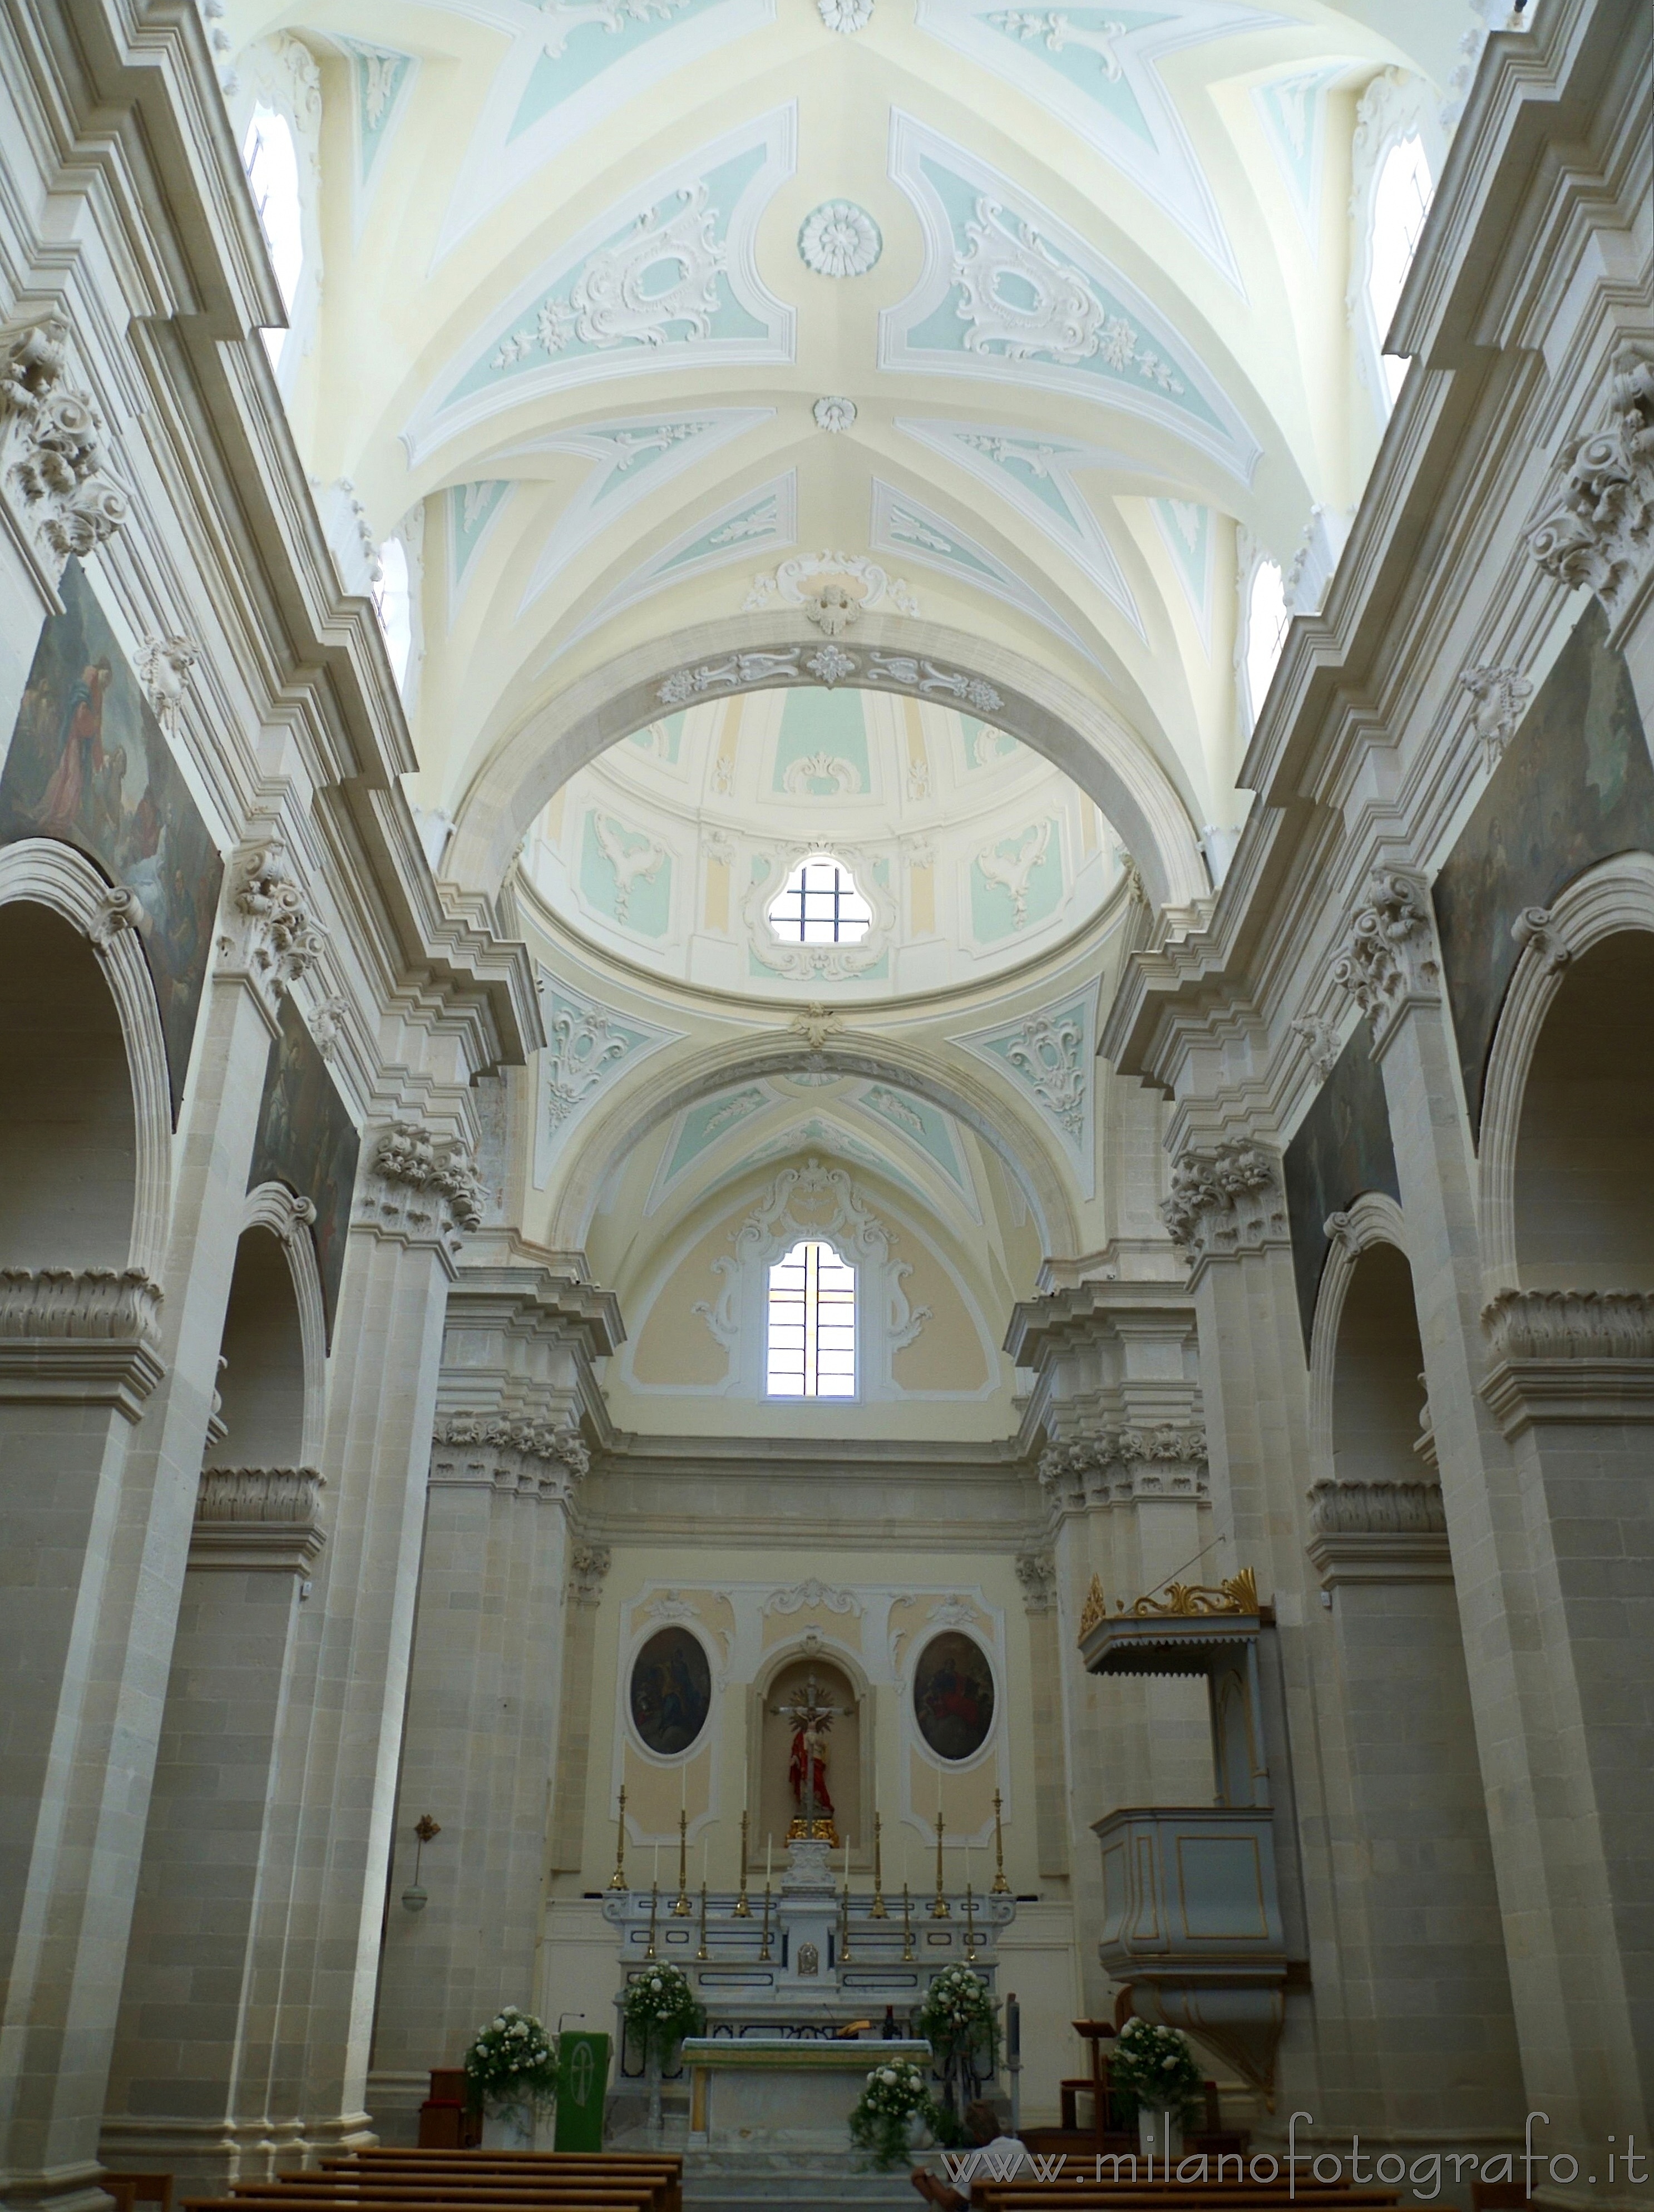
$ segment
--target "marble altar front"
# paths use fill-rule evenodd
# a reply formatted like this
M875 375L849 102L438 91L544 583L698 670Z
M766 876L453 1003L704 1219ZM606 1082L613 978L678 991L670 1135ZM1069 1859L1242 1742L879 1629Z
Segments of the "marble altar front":
M801 2039L782 2034L690 2038L683 2047L683 2063L690 2076L689 2146L694 2149L831 2154L843 2151L848 2143L848 2121L872 2068L897 2057L929 2067L931 2047L922 2040Z

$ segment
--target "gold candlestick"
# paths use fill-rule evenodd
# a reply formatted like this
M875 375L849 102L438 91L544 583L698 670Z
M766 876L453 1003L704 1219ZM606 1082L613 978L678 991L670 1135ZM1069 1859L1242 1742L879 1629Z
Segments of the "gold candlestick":
M741 1819L739 1888L733 1917L744 1918L751 1917L747 1892L749 1856L748 1850L749 1814L744 1810Z
M687 1837L687 1811L680 1809L679 1824L679 1858L678 1893L671 1909L672 1917L689 1917L692 1910L687 1889L686 1859Z
M700 1892L699 1943L696 1956L698 1961L705 1961L709 1956L707 1946L707 1886L703 1881Z
M888 1915L882 1893L881 1817L875 1812L873 1818L873 1895L869 1916L875 1920L885 1920Z
M1010 1886L1004 1873L1001 1811L1002 1803L1001 1794L996 1788L994 1797L994 1825L995 1871L990 1894L1010 1894Z
M851 1962L849 1922L849 1911L850 1900L848 1883L847 1878L841 1905L841 1928L839 1952L841 1963L847 1964Z
M654 1963L657 1959L656 1941L656 1926L658 1909L658 1887L652 1884L651 1893L651 1907L648 1928L648 1940L645 1955L646 1963Z
M968 1875L965 1897L967 1929L964 1957L967 1962L975 1963L976 1959L973 1891Z
M761 1948L759 1957L761 1962L769 1962L771 1959L770 1932L771 1890L767 1879L764 1890Z
M951 1909L943 1891L943 1851L944 1817L939 1807L935 1820L936 1849L936 1893L930 1908L929 1917L933 1919L951 1918Z
M915 1960L910 1917L910 1899L908 1882L904 1880L903 1892L903 1948L901 1958L905 1964Z
M626 1888L624 1869L625 1823L626 1791L623 1784L619 1792L617 1831L617 1853L615 1868L608 1884L610 1890L623 1891Z

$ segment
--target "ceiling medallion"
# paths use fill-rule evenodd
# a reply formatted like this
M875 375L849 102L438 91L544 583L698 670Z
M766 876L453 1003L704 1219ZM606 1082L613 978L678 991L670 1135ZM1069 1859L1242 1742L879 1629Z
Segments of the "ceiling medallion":
M745 611L757 611L780 605L802 606L808 618L828 635L837 635L864 611L883 611L916 617L920 607L909 586L864 556L824 551L818 555L794 556L769 574L757 576L744 603Z
M848 35L860 30L870 21L873 12L874 0L818 0L818 13L824 26L830 31Z
M838 434L851 428L857 418L858 410L854 402L847 397L833 395L822 397L815 402L812 411L814 420L818 428L831 434Z
M798 248L801 258L812 272L833 278L848 278L866 274L879 262L882 251L882 235L870 214L852 202L839 200L824 204L806 216L799 234Z

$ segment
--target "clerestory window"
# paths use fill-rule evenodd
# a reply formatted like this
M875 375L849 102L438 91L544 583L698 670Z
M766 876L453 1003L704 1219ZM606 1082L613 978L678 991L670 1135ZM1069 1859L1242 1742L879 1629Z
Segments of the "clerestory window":
M283 300L290 317L297 294L304 258L298 160L292 128L285 117L261 103L254 111L242 149L243 161ZM272 330L263 334L273 365L278 363L288 332Z
M768 912L768 921L777 939L804 944L859 943L866 937L873 920L871 908L859 890L848 869L829 854L806 858L794 869Z
M1258 562L1251 579L1246 603L1244 661L1248 709L1255 724L1285 645L1290 617L1285 600L1282 573L1277 562L1266 557Z
M410 580L406 550L398 538L388 538L379 550L380 574L371 592L385 638L394 678L399 691L404 690L412 645L412 626Z
M769 1396L850 1398L855 1395L855 1272L828 1243L806 1239L770 1266L768 1281L767 1389Z
M1433 184L1422 139L1415 131L1392 145L1383 157L1373 191L1370 261L1366 289L1375 346L1381 346L1395 315L1433 196ZM1410 365L1408 358L1380 355L1381 366L1392 406Z

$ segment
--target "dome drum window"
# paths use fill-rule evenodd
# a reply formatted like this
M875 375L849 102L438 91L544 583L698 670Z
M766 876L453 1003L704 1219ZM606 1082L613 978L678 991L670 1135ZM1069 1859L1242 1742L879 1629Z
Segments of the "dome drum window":
M854 1398L856 1392L855 1272L826 1241L802 1240L772 1264L769 1271L766 1354L768 1396Z
M867 936L873 922L873 913L848 868L831 854L818 854L800 861L790 873L779 896L768 910L767 918L775 937L784 942L810 945L860 944Z

